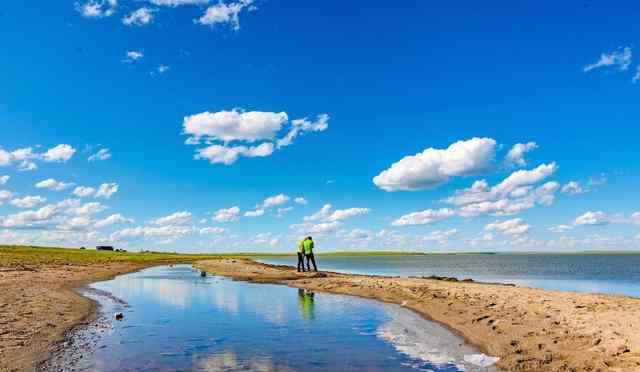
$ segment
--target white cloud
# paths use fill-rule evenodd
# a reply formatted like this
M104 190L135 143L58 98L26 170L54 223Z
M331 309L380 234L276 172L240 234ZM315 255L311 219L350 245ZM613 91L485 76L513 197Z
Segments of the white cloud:
M630 219L632 224L640 225L640 212L636 212L632 214Z
M494 201L488 201L469 204L459 207L458 214L463 217L475 217L489 214L497 216L504 216L517 214L534 207L535 203L531 200L522 200L501 199Z
M632 59L632 51L630 47L622 47L610 53L602 53L599 60L595 63L585 66L583 70L584 72L588 72L598 68L607 67L618 67L618 69L623 71L628 69L631 63Z
M101 228L117 224L131 223L135 223L133 219L126 218L120 214L113 214L103 219L99 220L94 223L94 227L99 228Z
M291 207L278 208L277 211L276 217L281 218L287 213L292 212L290 211L294 210L294 207L290 206Z
M118 4L116 0L90 0L83 3L75 2L75 7L78 12L80 12L83 17L88 18L102 18L111 16L115 13Z
M245 9L252 10L252 6L253 0L240 0L236 2L225 3L221 1L218 4L208 7L204 15L195 21L197 23L202 25L213 26L217 24L230 24L234 30L239 30L240 26L239 21L239 14Z
M214 164L219 163L227 165L230 165L236 162L240 156L249 157L265 157L271 155L273 152L273 144L269 143L262 143L261 145L248 147L246 146L242 146L228 147L220 145L213 145L197 150L196 159L205 159Z
M240 213L240 208L236 206L226 209L221 209L215 212L213 218L214 221L221 222L233 222L237 220Z
M133 50L135 51L128 51L125 53L125 57L122 61L122 62L127 63L132 63L137 61L143 58L145 54L141 51L137 51Z
M36 188L47 189L56 191L60 191L65 190L73 186L75 184L73 183L67 183L60 181L58 181L52 178L50 178L36 183Z
M20 162L20 164L18 166L18 170L23 172L30 171L34 171L38 169L38 167L36 163L32 161L28 161L27 160Z
M57 226L57 229L62 230L79 230L86 229L88 226L93 224L93 221L88 217L82 216L74 217L62 220Z
M575 227L571 225L556 225L558 226L551 227L550 226L549 231L556 233L563 233L571 230Z
M537 183L545 179L554 173L557 169L556 162L548 164L542 164L536 168L531 170L520 170L513 173L499 184L492 189L492 193L496 195L506 195L520 187Z
M9 152L1 148L0 149L0 166L6 166L10 165L12 160L11 155Z
M576 218L573 224L577 226L588 225L605 225L610 223L611 221L608 215L601 211L589 211L584 214Z
M0 226L8 228L21 228L32 227L41 225L51 223L52 218L56 216L59 212L59 208L54 205L48 205L36 210L30 210L6 216L0 216Z
M19 208L32 208L36 206L45 202L46 202L46 199L40 196L25 196L25 197L13 199L10 203L11 204Z
M161 65L158 66L156 70L158 74L163 74L168 71L170 70L170 66L161 64Z
M500 232L505 235L511 235L518 236L527 233L532 227L519 218L515 219L508 220L501 222L497 221L493 223L486 225L485 228L486 231L496 231Z
M291 225L291 228L297 231L298 235L324 235L332 233L338 230L342 226L341 222L337 221L333 221L331 222L323 222L316 224L310 223L306 223Z
M42 155L42 159L46 162L66 162L72 158L76 151L72 146L65 144L61 144L50 149Z
M240 157L265 157L271 155L275 149L291 144L294 137L305 131L319 131L327 128L328 115L319 115L320 120L325 120L323 127L317 123L305 124L296 119L289 123L288 115L284 112L268 112L254 111L246 112L239 109L235 109L231 111L205 112L185 117L183 121L183 133L189 136L185 143L189 145L198 145L204 142L209 146L196 150L195 159L207 159L212 163L233 164ZM280 132L290 126L289 133L282 139L277 138ZM291 132L296 132L292 137Z
M227 231L226 229L218 227L204 227L199 230L199 234L202 235L220 235L226 233Z
M109 149L108 148L105 148L101 149L97 152L89 156L88 159L89 162L100 161L102 161L110 159L112 155Z
M447 244L450 238L458 234L460 230L454 229L447 230L438 230L434 231L427 235L421 237L421 240L426 241L434 241L441 245Z
M407 156L395 163L388 169L382 172L373 179L374 184L386 191L411 191L427 189L436 187L448 181L451 177L462 176L468 176L486 171L490 168L495 156L497 142L490 138L473 138L465 141L459 141L451 145L446 149L429 148L413 156Z
M95 195L96 199L101 197L106 199L110 199L113 194L117 193L119 189L119 185L116 183L104 183L99 186Z
M146 239L161 238L169 239L170 243L178 239L195 232L195 228L191 226L174 226L168 225L166 226L141 226L123 229L112 233L110 237L112 241L116 241L129 239L142 238Z
M4 185L9 181L11 177L7 175L5 175L0 177L0 185Z
M125 16L122 21L124 25L131 26L144 26L152 22L154 18L155 9L144 7L138 9Z
M185 211L181 211L153 220L152 224L161 226L166 225L182 225L190 222L192 218L192 213Z
M72 206L65 211L65 213L73 215L82 216L88 216L99 213L107 209L106 206L98 202L91 202L76 206Z
M302 197L296 197L294 200L294 202L301 205L305 205L309 203L308 202L306 198Z
M158 6L169 6L174 7L184 5L200 5L209 3L209 0L150 0L151 3Z
M454 216L455 212L451 209L447 208L437 209L439 210L430 209L419 212L416 212L408 214L402 216L398 219L392 222L392 226L401 226L424 225L432 224Z
M13 196L13 193L9 192L11 191L4 190L0 190L0 205L1 205L5 202L10 200Z
M263 208L269 208L282 205L287 203L290 201L290 197L284 194L279 194L274 196L266 198L262 204Z
M95 188L91 187L79 186L74 189L73 194L78 197L88 197L94 195L96 191Z
M304 221L313 221L334 222L341 221L353 217L362 215L367 214L371 211L369 208L352 208L332 211L332 205L326 203L319 211L314 214L310 216L304 217Z
M263 209L255 209L257 210L249 211L245 212L244 215L245 217L249 217L253 218L262 216L265 214L265 210Z
M505 163L509 166L516 166L523 167L527 165L526 161L524 158L525 154L537 148L537 144L534 142L529 142L527 143L519 143L515 144L505 157Z
M561 192L565 194L572 195L578 195L587 192L578 182L574 181L570 181L562 187Z
M637 66L636 71L633 77L632 78L632 83L634 84L640 81L640 66Z
M288 133L284 137L276 141L277 148L280 148L291 145L296 137L301 134L307 132L320 132L325 131L328 127L329 116L326 114L322 114L317 117L316 121L312 122L307 119L308 118L293 120L291 121L292 126Z

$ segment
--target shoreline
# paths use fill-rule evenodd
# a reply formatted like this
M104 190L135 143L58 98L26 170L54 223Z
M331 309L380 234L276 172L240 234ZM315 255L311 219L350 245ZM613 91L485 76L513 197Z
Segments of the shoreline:
M222 259L195 262L194 266L209 273L247 282L280 284L309 290L356 296L404 306L450 329L488 355L501 357L497 367L507 371L621 371L640 370L640 335L633 327L640 327L640 299L623 296L554 291L505 285L424 278L407 278L335 273L299 274L293 267L266 264L246 259Z
M9 268L4 268L0 272L0 320L0 371L39 371L42 365L55 355L78 327L88 324L98 313L98 304L76 291L89 284L157 265L157 263L133 264L129 262L103 265L67 265L44 267L28 271Z

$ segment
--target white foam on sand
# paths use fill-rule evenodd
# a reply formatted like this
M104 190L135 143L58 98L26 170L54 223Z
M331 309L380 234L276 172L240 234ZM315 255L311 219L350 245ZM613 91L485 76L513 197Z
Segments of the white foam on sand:
M486 356L470 345L466 344L464 340L439 324L426 320L416 313L398 306L386 305L387 312L391 319L378 328L377 336L390 344L399 352L413 359L438 366L455 365L459 370L472 372L497 371L492 367L500 358ZM416 369L427 367L415 365Z

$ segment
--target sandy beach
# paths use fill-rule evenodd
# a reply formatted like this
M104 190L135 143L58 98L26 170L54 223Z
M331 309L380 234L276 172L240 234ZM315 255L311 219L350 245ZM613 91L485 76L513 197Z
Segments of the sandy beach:
M268 265L241 259L201 261L196 265L210 273L240 280L262 283L278 283L298 288L364 297L402 305L446 326L458 333L489 355L500 357L499 368L510 371L640 371L640 333L636 332L640 324L640 300L629 297L550 291L501 285L420 278L396 278L332 273L320 274L300 274L290 267Z
M28 266L0 267L0 371L35 371L40 363L48 358L56 349L59 342L65 339L67 332L89 320L94 312L94 304L89 300L77 294L73 289L93 281L105 280L117 275L137 270L149 265L129 263L114 263L112 264Z

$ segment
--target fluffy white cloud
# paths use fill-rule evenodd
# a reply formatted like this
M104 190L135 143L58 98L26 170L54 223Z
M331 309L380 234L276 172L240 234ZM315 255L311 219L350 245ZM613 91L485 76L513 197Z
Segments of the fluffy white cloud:
M244 216L247 217L251 217L253 218L262 216L265 214L265 210L263 209L255 209L257 210L249 211L245 212Z
M274 196L266 198L262 204L263 208L269 208L282 205L287 203L290 201L290 197L284 194L279 194Z
M208 7L204 15L195 21L197 23L202 25L213 26L217 24L230 24L234 30L239 30L240 26L239 21L239 14L245 9L252 10L252 6L253 0L240 0L236 2L224 3L222 1L215 5Z
M610 219L608 215L601 211L589 211L584 214L576 218L573 224L577 226L588 225L605 225L611 223Z
M362 215L367 214L371 211L369 208L353 208L338 210L332 210L332 204L325 204L319 211L314 214L310 216L304 217L304 221L313 221L334 222L341 221L353 217Z
M451 177L462 176L467 176L480 173L489 169L495 157L497 142L490 138L473 138L465 141L459 141L451 145L446 149L429 148L418 154L404 157L389 168L373 178L374 184L386 191L411 191L427 189L436 187L448 181Z
M45 202L46 202L46 199L40 196L25 196L25 197L13 199L10 204L11 204L19 208L32 208L36 206Z
M300 133L311 131L322 131L328 127L328 115L319 115L319 122L311 123L305 119L289 121L288 115L284 112L271 112L251 111L247 112L237 109L231 111L205 112L185 117L183 121L183 133L189 136L185 143L191 145L198 145L204 142L209 146L196 150L195 159L207 159L212 163L233 164L240 157L265 157L271 155L275 149L291 144L294 138ZM278 136L286 127L291 127L284 138L278 140Z
M196 159L205 159L214 164L219 163L227 165L230 165L236 162L240 156L249 157L263 157L270 156L273 152L273 143L263 143L259 145L250 147L244 146L227 147L220 145L213 145L197 150Z
M114 241L139 238L149 239L158 238L164 238L173 241L195 232L195 228L191 226L176 226L168 225L166 226L141 226L130 228L126 228L115 232L111 234L110 239Z
M519 218L515 218L517 219L513 219L500 222L497 221L493 223L486 225L485 228L486 231L496 231L500 232L505 235L521 235L527 233L532 227Z
M94 227L98 228L102 228L113 225L117 224L134 223L133 219L126 218L120 214L113 214L103 219L99 220L94 223Z
M315 224L311 223L294 224L290 226L292 229L296 230L298 235L319 235L324 236L331 233L335 232L342 226L341 222L337 221L330 222L323 222Z
M8 228L22 228L33 227L51 223L53 218L59 213L59 208L55 205L48 205L36 210L30 210L6 216L0 216L0 226Z
M0 185L4 185L9 181L11 177L7 175L5 175L0 177Z
M0 148L0 166L7 166L11 164L11 154L7 151L3 149Z
M529 142L527 143L519 143L515 144L505 157L505 163L509 166L516 166L523 167L527 165L526 161L524 157L526 153L532 151L538 147L535 142Z
M62 230L81 230L86 228L93 224L93 221L88 217L82 216L74 217L62 220L57 226L57 229Z
M92 187L79 186L74 189L73 194L78 197L88 197L94 195L96 191L96 189Z
M306 198L302 197L296 197L294 200L295 203L299 204L304 205L308 204L308 202Z
M72 158L76 151L72 146L65 144L61 144L50 149L42 155L42 159L46 162L66 162Z
M241 212L239 207L235 206L227 209L221 209L215 212L213 218L214 221L221 222L233 222L237 220L240 213Z
M585 66L583 70L584 72L588 72L598 68L607 67L616 67L620 70L627 70L631 63L632 59L632 51L630 47L622 47L610 53L602 53L599 60L595 63Z
M8 201L13 197L13 193L9 192L11 191L4 190L0 190L0 205L5 202Z
M181 211L153 220L152 224L161 226L166 225L182 225L190 222L192 218L192 213L185 211Z
M132 63L137 61L143 58L145 54L141 51L137 51L133 50L134 51L126 51L125 56L125 57L122 61L122 62L127 63Z
M92 202L69 207L65 212L67 214L79 216L88 216L99 213L107 209L106 206L98 202Z
M209 0L150 0L151 3L158 6L169 6L174 7L184 5L200 5L209 3Z
M636 71L633 77L632 78L632 83L635 84L639 81L640 81L640 66L637 66Z
M91 162L98 161L102 161L110 159L112 155L109 149L107 148L103 148L88 157L88 161Z
M475 217L489 214L497 216L504 216L517 214L535 206L534 202L530 200L521 200L501 199L496 201L488 201L469 204L459 207L458 214L464 217Z
M392 226L401 226L422 225L426 225L435 223L451 217L455 215L454 210L448 208L436 209L438 210L430 209L419 212L416 212L408 214L402 216L398 219L392 222Z
M155 9L145 7L141 7L125 16L122 20L123 24L130 26L144 26L152 22L154 18Z
M245 112L238 110L231 110L233 111L205 112L185 117L183 124L184 133L191 136L195 139L208 138L224 142L237 141L241 141L254 142L260 140L273 140L277 134L288 120L288 115L284 112L279 113L254 111Z
M98 188L95 194L96 199L102 197L100 198L110 199L113 194L117 193L119 189L119 185L116 183L102 183Z
M632 214L630 219L631 221L631 223L635 224L640 225L640 212L636 212Z
M492 193L495 195L506 195L520 187L535 184L545 179L554 173L558 168L555 162L548 164L542 164L536 168L531 170L520 170L513 173L499 184L492 189Z
M65 190L73 186L75 184L73 183L67 183L60 181L58 181L52 178L50 178L36 183L36 188L47 189L56 191L60 191Z
M574 181L570 181L562 187L561 192L565 194L572 195L578 195L587 192L578 182Z
M112 16L116 11L118 4L117 0L90 0L83 3L75 2L75 8L83 17L88 18L102 18Z

